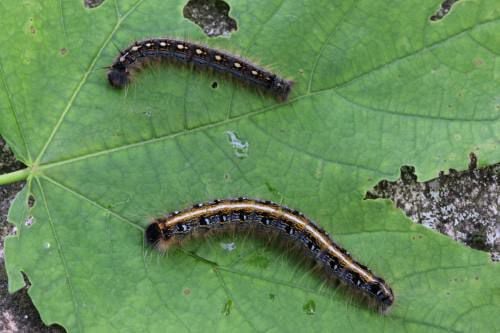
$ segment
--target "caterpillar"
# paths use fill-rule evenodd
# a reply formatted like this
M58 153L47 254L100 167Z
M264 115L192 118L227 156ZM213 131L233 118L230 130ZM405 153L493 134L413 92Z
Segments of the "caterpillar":
M369 269L352 258L349 253L331 239L325 231L302 213L272 202L255 199L238 198L217 200L197 204L190 208L182 211L176 211L165 216L154 219L145 232L145 239L148 244L161 251L166 251L172 246L179 244L184 238L205 232L256 228L265 233L274 233L296 244L303 250L329 275L360 291L362 295L374 300L385 310L394 303L394 296L391 289L382 278L375 276Z
M193 64L196 68L207 69L212 69L217 72L225 73L234 78L265 93L271 94L279 101L285 101L290 93L293 83L247 61L230 54L204 46L180 40L164 38L137 41L122 51L110 67L107 76L111 86L121 89L128 85L131 81L131 74L139 69L144 65L156 61L168 61L186 65Z

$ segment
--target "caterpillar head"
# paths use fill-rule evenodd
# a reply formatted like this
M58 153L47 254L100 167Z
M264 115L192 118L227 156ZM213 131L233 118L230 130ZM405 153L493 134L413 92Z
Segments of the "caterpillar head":
M281 101L286 101L291 90L293 83L293 81L289 81L275 77L270 87L270 88L272 95L277 96L277 98Z
M165 252L173 245L178 243L178 241L173 235L171 228L161 228L160 225L161 221L156 220L151 223L147 228L145 232L145 240L148 245L154 248L160 252Z
M130 81L129 77L129 73L126 68L122 63L118 63L113 65L110 69L108 73L108 80L111 85L112 86L120 89L125 87Z

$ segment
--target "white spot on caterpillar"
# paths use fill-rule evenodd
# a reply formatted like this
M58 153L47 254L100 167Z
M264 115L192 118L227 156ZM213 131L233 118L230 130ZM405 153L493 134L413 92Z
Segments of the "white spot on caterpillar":
M185 48L187 49L184 45L180 44L177 44L177 49L182 50Z
M150 43L146 43L145 46L149 48L150 47L153 45Z
M160 42L160 46L165 47L167 44L164 42Z
M200 49L196 49L196 53L199 55L200 55L204 52Z
M215 55L215 60L220 61L222 60L222 57L219 55Z
M238 138L235 132L231 131L226 131L227 136L228 135L230 143L233 148L235 156L239 158L244 158L248 156L249 143L247 141L243 141Z
M136 51L140 49L141 48L140 44L139 46L133 46L131 50L134 51Z
M258 75L258 72L254 70L252 70L251 73L253 75Z
M236 62L234 63L234 67L239 68L241 68L242 67L240 63Z

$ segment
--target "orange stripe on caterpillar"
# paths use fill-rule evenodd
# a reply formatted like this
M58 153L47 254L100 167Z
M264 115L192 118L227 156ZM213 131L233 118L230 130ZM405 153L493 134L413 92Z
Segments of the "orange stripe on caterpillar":
M385 309L394 303L394 296L391 289L382 278L376 276L365 266L353 259L347 251L333 241L327 233L303 214L299 212L272 202L245 198L226 199L197 204L186 210L174 212L166 216L155 219L146 229L145 236L147 242L161 251L165 251L172 246L179 243L183 238L202 231L218 230L256 227L263 230L272 231L292 241L308 252L309 256L315 260L330 275L359 290L363 294L375 300Z

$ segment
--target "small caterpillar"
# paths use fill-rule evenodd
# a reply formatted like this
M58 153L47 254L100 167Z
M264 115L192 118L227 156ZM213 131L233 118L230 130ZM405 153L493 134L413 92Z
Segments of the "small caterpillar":
M173 245L179 244L183 238L205 231L226 231L234 229L247 229L255 227L264 232L274 232L298 245L329 275L337 278L374 300L384 308L391 306L395 300L391 289L382 278L376 276L365 266L354 260L349 253L333 241L326 232L301 213L272 202L245 198L231 199L215 200L211 202L197 204L190 208L180 212L176 211L164 217L156 218L147 228L145 234L146 242L161 251L165 251Z
M149 62L166 60L187 65L192 64L196 67L212 69L218 72L225 73L240 81L272 95L279 101L285 101L289 95L293 82L282 78L245 60L224 52L189 42L165 38L137 41L121 52L109 69L108 80L112 87L122 89L131 82L130 74Z

